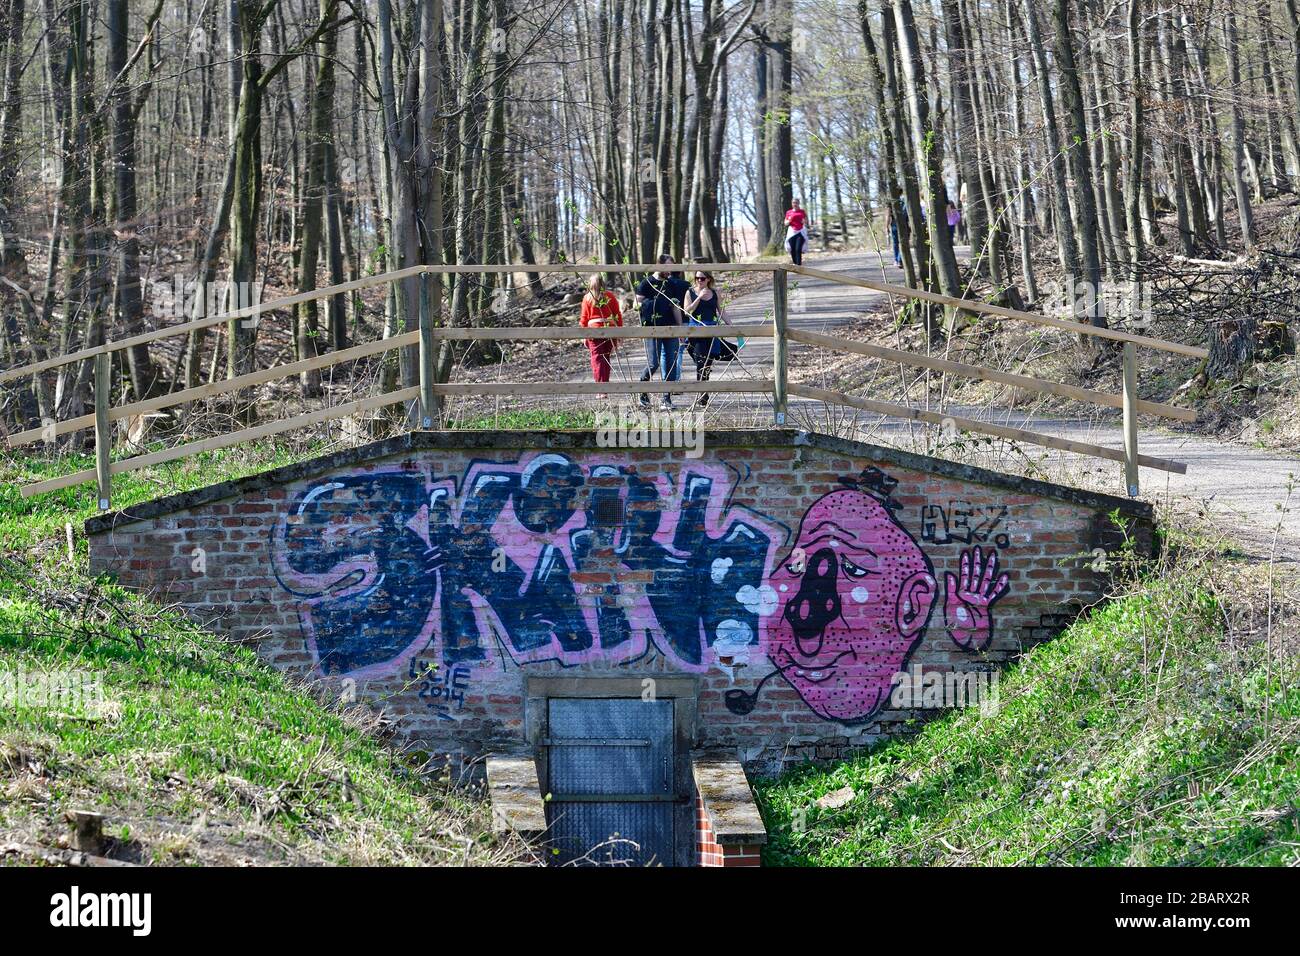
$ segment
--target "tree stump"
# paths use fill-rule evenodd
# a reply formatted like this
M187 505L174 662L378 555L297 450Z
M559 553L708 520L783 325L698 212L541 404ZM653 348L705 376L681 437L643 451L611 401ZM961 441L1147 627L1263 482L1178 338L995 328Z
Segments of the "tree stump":
M74 850L97 856L102 855L104 843L103 829L104 819L102 814L92 811L68 811L66 818L73 828L71 845Z

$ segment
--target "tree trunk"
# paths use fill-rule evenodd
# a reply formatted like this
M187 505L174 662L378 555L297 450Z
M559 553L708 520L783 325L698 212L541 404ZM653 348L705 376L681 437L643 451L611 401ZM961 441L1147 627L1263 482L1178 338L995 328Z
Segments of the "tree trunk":
M972 91L973 67L968 39L965 34L962 14L957 0L942 0L943 20L948 50L952 92L952 105L955 133L952 149L961 180L966 183L974 201L968 202L964 210L972 248L972 259L976 264L985 245L986 233L990 219L987 213L978 155Z
M17 233L18 225L15 215L18 203L17 189L22 108L21 68L24 57L21 45L25 22L25 0L11 0L0 13L0 127L0 311L10 359L14 365L40 361L45 357L37 335L36 310L29 283L28 263ZM36 419L48 418L52 413L44 379L38 374L33 377L31 390L16 384L12 387L19 403L15 421L21 427L32 424ZM26 348L22 342L23 327L27 330ZM23 315L24 327L18 325L17 314Z
M1024 20L1032 56L1030 61L1038 88L1051 169L1057 241L1061 267L1068 283L1077 276L1081 267L1070 205L1065 151L1062 144L1049 75L1045 46L1041 34L1035 0L1025 0Z
M1071 142L1068 153L1075 184L1076 205L1079 215L1079 237L1085 274L1083 278L1088 287L1084 300L1088 311L1087 319L1095 326L1103 327L1107 324L1101 309L1101 266L1098 247L1098 229L1091 163L1088 146L1088 134L1081 83L1075 58L1070 23L1069 0L1053 0L1056 58L1065 110L1071 125Z
M1136 279L1143 252L1143 231L1141 211L1141 194L1144 168L1143 91L1143 71L1141 33L1141 0L1129 0L1128 21L1128 51L1130 84L1129 97L1130 102L1128 166L1126 204L1129 262L1132 273L1131 278Z
M1232 180L1239 217L1239 228L1246 251L1253 251L1255 246L1254 221L1249 192L1246 182L1244 169L1246 162L1245 124L1240 103L1241 75L1238 50L1238 37L1233 15L1230 11L1223 19L1223 32L1229 77L1231 103L1229 129L1233 159Z
M117 256L117 302L126 336L134 336L143 331L143 299L141 290L139 241L137 235L136 144L136 106L131 88L123 74L127 66L128 0L107 0L108 57L107 66L109 81L113 83L112 142L114 201L118 247ZM146 399L164 390L158 370L151 358L148 345L143 344L127 349L126 356L132 389L136 400Z
M896 137L896 108L886 97L886 78L871 29L866 0L858 0L857 13L866 56L867 74L876 114L884 157L883 172L889 221L895 225L906 283L911 287L920 287L910 244L911 232L906 216L902 214L899 198L904 196L904 177L900 176L901 165L897 155L902 141ZM915 192L913 176L911 187ZM919 193L914 200L919 203Z
M239 0L239 21L243 46L241 58L241 82L232 147L234 169L229 242L229 286L227 290L227 305L234 311L257 303L257 231L262 198L261 106L262 96L261 32L264 20L260 0ZM234 378L252 371L254 365L257 331L261 316L228 320L226 377ZM242 418L247 421L254 418L247 393L238 393L237 402Z
M333 145L333 104L336 93L334 66L337 50L337 31L328 29L317 44L316 70L306 126L305 161L301 234L298 262L298 293L307 293L316 290L326 206L326 175L329 153ZM299 305L295 330L298 359L303 361L319 355L319 301L313 299ZM321 379L319 370L310 370L299 375L303 397L314 397L320 395ZM332 8L336 0L318 0L321 19L332 17Z
M961 297L961 283L951 239L946 223L947 192L942 177L942 138L940 130L931 123L929 97L918 35L910 0L896 0L894 9L898 28L899 48L914 146L916 150L923 187L927 227L933 266L941 293L956 298Z
M208 288L214 281L220 252L227 239L235 189L236 153L233 147L237 131L238 107L243 79L241 56L243 45L240 27L238 0L229 0L226 6L227 14L228 96L227 122L229 146L222 184L196 275L193 304L190 313L190 318L198 318L207 314ZM186 389L199 385L203 344L206 337L206 330L196 330L189 335L185 353L184 381ZM216 364L215 349L212 363Z
M793 145L791 123L793 12L793 0L768 0L766 29L768 40L767 73L768 107L765 115L763 145L765 158L767 214L772 230L767 246L768 254L780 253L784 242L784 216L793 199Z

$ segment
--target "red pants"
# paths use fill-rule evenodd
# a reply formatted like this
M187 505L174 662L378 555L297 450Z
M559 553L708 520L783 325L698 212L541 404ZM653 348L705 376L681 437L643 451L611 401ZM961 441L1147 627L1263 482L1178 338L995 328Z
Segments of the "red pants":
M611 369L610 356L613 350L614 342L608 338L599 340L585 340L590 353L590 361L595 382L609 382Z

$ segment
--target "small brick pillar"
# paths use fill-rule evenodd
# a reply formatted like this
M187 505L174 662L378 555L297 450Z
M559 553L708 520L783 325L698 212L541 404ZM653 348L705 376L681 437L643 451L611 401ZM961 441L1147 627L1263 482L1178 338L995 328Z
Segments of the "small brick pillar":
M705 867L761 867L761 848L767 841L767 834L742 766L733 755L704 753L692 757L692 768L696 791L696 844L699 865Z

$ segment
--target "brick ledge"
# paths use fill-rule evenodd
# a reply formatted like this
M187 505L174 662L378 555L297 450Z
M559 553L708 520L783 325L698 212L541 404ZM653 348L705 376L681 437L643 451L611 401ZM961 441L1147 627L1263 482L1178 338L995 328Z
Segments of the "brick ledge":
M125 525L301 479L362 462L426 450L578 450L598 448L595 429L585 430L542 431L534 430L417 431L255 474L160 498L86 519L84 530L89 536ZM1120 512L1144 520L1154 515L1152 504L1038 480L1007 475L981 468L853 440L783 428L708 430L704 437L705 444L717 448L811 447L917 471L1049 498L1100 510Z

